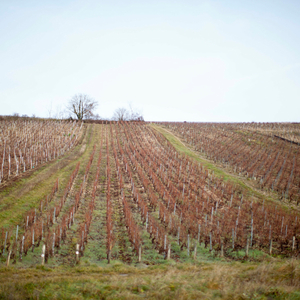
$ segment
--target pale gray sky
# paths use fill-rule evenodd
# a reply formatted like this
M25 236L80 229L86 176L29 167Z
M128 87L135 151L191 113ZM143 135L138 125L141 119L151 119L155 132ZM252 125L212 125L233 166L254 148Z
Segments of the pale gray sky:
M111 117L116 108L130 104L142 110L146 120L170 121L245 121L300 121L300 1L252 0L188 1L155 1L102 1L98 0L72 1L28 1L1 0L0 5L0 115L16 113L45 116L52 103L53 111L59 106L63 107L75 93L85 93L99 101L98 114L103 117Z

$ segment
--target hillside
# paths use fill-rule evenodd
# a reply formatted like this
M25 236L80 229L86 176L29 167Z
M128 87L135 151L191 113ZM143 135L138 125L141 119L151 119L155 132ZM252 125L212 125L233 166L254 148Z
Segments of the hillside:
M0 186L0 227L1 273L0 294L2 298L64 299L115 298L130 299L137 298L174 299L196 298L253 299L299 299L300 275L298 258L299 254L299 169L298 132L293 128L294 135L279 135L276 128L278 143L272 143L272 134L265 128L252 132L249 146L242 145L246 130L227 128L227 134L233 137L229 142L222 140L217 128L189 128L190 124L150 124L134 122L75 125L76 137L59 156L50 154L50 141L54 141L55 134L43 126L44 134L31 137L33 150L24 151L28 156L17 153L9 157L2 148L0 158L8 167L10 159L16 163L11 166L11 174L2 172L3 182ZM36 168L26 169L29 153L35 153ZM12 127L13 137L18 137L27 132ZM53 126L63 126L66 131L62 137L67 137L71 129L67 123ZM235 159L229 146L234 143L236 150ZM15 171L25 166L23 174ZM254 152L259 158L254 169L255 161ZM52 145L68 145L64 141ZM258 139L262 131L267 136ZM23 145L18 148L24 149L28 146ZM225 149L229 151L225 159Z

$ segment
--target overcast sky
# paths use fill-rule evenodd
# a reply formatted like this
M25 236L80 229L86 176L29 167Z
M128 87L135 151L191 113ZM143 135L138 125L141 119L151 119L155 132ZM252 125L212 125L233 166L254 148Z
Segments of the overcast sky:
M97 112L100 116L110 118L117 107L127 107L129 103L141 110L147 121L188 121L243 122L300 121L300 1L253 0L219 1L160 0L118 1L60 1L1 0L0 8L0 116L15 113L46 117L52 106L52 113L63 107L75 93L85 93L100 102Z

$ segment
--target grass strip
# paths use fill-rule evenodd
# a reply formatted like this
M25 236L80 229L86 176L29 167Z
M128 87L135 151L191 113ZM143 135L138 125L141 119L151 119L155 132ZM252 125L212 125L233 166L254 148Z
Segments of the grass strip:
M266 262L260 264L254 263L201 263L193 264L189 263L175 264L172 261L168 264L150 266L146 268L130 266L117 262L105 267L94 266L69 268L59 267L52 269L41 267L23 270L11 268L0 268L0 298L7 299L8 295L12 299L137 299L142 297L148 299L275 299L300 299L299 289L300 283L299 262L291 258L291 260Z

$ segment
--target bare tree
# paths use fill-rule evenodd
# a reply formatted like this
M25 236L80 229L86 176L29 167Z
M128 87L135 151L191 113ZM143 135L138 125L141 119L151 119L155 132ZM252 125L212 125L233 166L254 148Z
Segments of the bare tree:
M48 118L50 118L51 120L52 114L52 100L49 107L47 110L48 114Z
M129 120L129 113L127 109L123 107L121 108L117 108L114 112L112 119L112 120L119 121L125 121Z
M67 104L67 109L71 114L71 116L75 116L79 120L88 119L94 116L94 111L98 105L98 104L99 103L89 96L85 94L79 94L81 93L74 95L69 101L68 106Z
M103 120L103 118L98 114L94 114L93 119L96 120Z
M119 121L144 121L144 119L140 111L134 110L130 104L129 106L129 110L123 107L121 108L117 108L114 112L112 119L112 120Z
M60 119L62 120L67 118L67 114L66 113L61 105L57 105L56 107L56 111L53 113L52 117L55 119Z
M144 121L143 115L142 115L141 111L138 110L133 108L131 103L130 105L129 103L129 120L132 121Z

